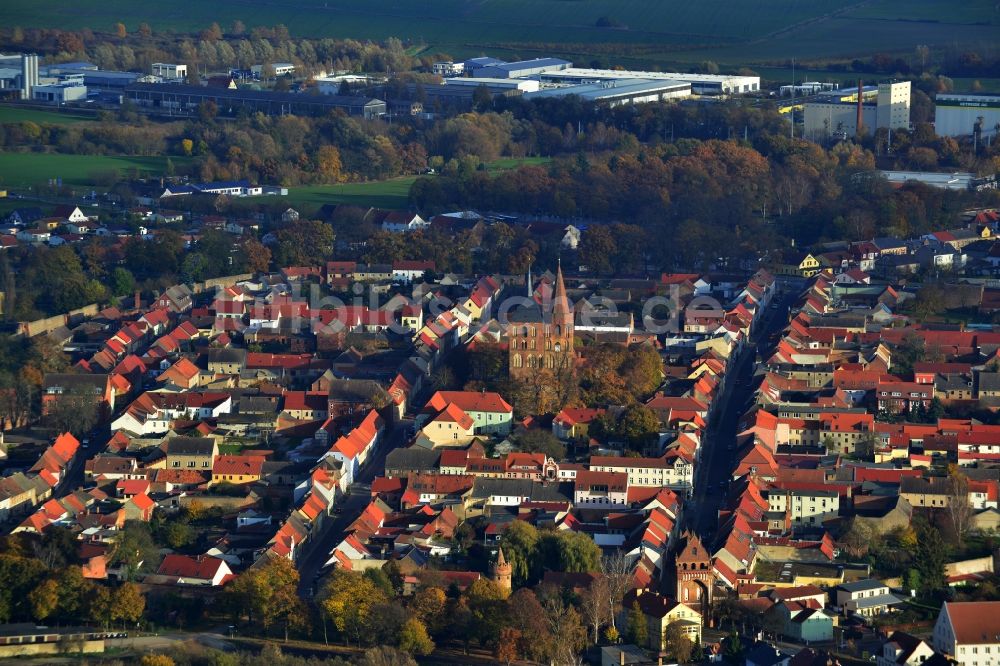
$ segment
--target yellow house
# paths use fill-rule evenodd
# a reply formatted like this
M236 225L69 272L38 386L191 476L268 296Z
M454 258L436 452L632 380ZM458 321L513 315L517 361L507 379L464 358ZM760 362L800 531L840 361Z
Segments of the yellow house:
M217 442L210 438L178 436L163 441L160 446L165 455L165 467L169 469L195 469L201 471L207 471L212 469L214 461L219 454Z
M666 649L665 634L667 627L673 624L679 624L683 634L697 644L701 641L702 618L701 613L684 604L657 593L639 589L628 592L624 597L621 626L627 626L633 605L638 607L647 622L647 648L661 652Z
M781 259L774 263L773 268L774 272L783 275L802 277L811 277L817 274L822 268L820 261L809 253L804 253L792 251L786 253Z
M475 436L475 422L466 412L453 403L449 403L442 411L425 425L421 432L436 447L461 446L473 440Z
M401 323L402 327L415 333L419 332L424 326L423 312L420 305L406 305L401 312Z
M265 458L261 456L245 455L219 455L213 465L212 472L211 485L222 483L243 484L256 482L261 479L263 466Z

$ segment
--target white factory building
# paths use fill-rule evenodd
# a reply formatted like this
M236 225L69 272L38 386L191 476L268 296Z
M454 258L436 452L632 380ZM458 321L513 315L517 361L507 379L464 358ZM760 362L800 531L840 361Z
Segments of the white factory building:
M294 74L295 70L295 65L292 63L282 62L270 63L274 73L274 76L282 76ZM262 77L267 65L259 64L251 66L251 71L255 74Z
M60 104L76 101L86 100L88 90L86 86L81 83L73 82L67 82L63 83L57 83L36 85L32 89L32 100Z
M691 96L691 83L666 80L638 80L607 81L549 88L524 94L526 100L569 96L573 95L587 101L614 106L664 101L672 99L686 98Z
M668 80L690 84L691 93L699 95L717 95L740 94L760 91L760 76L745 76L635 71L579 68L570 67L559 70L542 72L538 77L543 83L562 84L571 84L594 83L605 81L647 80Z
M443 77L455 77L463 75L465 71L465 63L463 62L442 61L433 63L432 68L433 73Z
M166 81L178 81L185 80L188 74L188 68L186 64L160 63L152 63L151 70L152 75L157 76Z
M983 139L996 139L1000 122L1000 94L938 93L935 100L936 107L935 116L935 131L940 136L970 136L976 131L977 125Z
M805 138L816 141L829 139L854 137L857 133L858 103L859 89L855 87L821 94L804 105L804 130ZM876 86L868 86L861 89L862 102L861 107L862 125L870 132L878 128L895 129L907 129L910 124L910 81L881 83Z
M20 89L20 99L33 99L33 88L39 84L39 73L38 56L34 54L19 54L15 55L0 55L0 89Z
M471 76L478 78L497 78L504 79L533 77L541 74L565 70L572 67L572 62L556 58L539 58L531 60L514 62L499 62L476 67L471 72ZM475 61L467 61L467 65Z
M524 93L534 92L540 90L540 84L538 80L528 79L488 78L482 77L471 78L466 77L445 78L444 84L450 86L462 86L475 88L481 86L485 86L492 92L496 92L508 90L518 90Z

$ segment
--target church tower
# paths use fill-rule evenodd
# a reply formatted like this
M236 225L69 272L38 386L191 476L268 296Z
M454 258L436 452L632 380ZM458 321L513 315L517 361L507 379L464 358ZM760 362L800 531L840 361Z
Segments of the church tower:
M498 556L492 567L491 576L493 581L500 589L504 591L505 595L509 596L512 590L512 567L505 558L501 547L498 552Z
M696 535L686 531L683 536L684 544L675 559L676 581L676 600L702 613L702 618L707 617L711 607L714 583L714 573L710 554Z
M574 371L574 312L569 303L560 263L556 276L551 307L546 309L545 304L520 309L510 313L507 334L509 370L511 378L522 380L534 378L540 370L549 370L553 372Z

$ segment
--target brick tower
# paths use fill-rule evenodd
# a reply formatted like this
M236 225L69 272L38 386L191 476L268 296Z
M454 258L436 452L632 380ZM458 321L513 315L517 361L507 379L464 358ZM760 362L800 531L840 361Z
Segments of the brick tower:
M675 559L676 581L676 600L702 613L702 617L707 617L711 607L714 579L714 573L710 554L697 536L690 532L685 532L683 536L684 544Z
M509 596L512 590L512 566L507 561L504 555L501 547L498 552L497 558L492 567L491 576L494 583Z

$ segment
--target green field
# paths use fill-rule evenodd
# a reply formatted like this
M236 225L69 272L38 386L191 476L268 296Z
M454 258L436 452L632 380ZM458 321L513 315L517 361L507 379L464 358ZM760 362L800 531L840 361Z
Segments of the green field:
M114 170L125 172L133 168L144 174L163 174L167 157L96 156L88 155L73 155L49 153L0 153L0 188L19 187L46 185L50 179L61 178L63 185L89 187L93 185L95 175ZM187 158L172 158L177 167L183 164Z
M225 29L236 18L251 26L285 24L295 36L369 38L399 37L415 52L426 43L425 52L446 52L460 58L487 52L506 57L531 57L542 53L567 56L587 65L594 57L631 64L664 65L710 58L729 65L749 64L787 58L847 57L881 50L910 51L918 44L946 47L1000 42L1000 11L993 0L968 0L959 4L937 0L765 0L720 0L698 3L658 0L371 0L364 2L353 0L216 0L208 3L185 0L159 5L122 0L5 0L0 15L6 25L111 31L115 23L122 20L131 30L144 20L156 31L197 31L217 20ZM597 28L597 22L604 17L618 28Z
M349 183L333 185L321 185L290 188L287 200L290 205L302 208L305 211L314 211L324 204L348 204L393 209L402 209L407 207L410 187L416 179L416 175L382 181L366 183Z
M94 117L65 112L58 112L42 111L26 108L7 106L0 106L0 124L24 122L29 121L39 124L73 124L82 122L93 121Z

